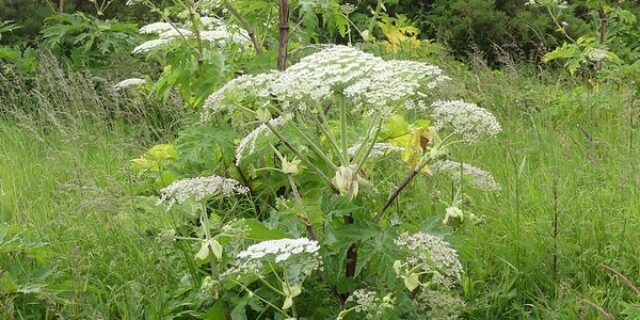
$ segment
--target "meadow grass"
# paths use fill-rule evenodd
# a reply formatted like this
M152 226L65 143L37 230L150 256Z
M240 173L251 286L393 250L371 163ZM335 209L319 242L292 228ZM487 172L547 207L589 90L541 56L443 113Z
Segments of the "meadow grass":
M456 232L452 240L459 250L466 269L464 293L469 309L465 319L597 319L611 315L622 317L628 303L637 303L639 298L602 265L618 270L633 282L640 283L637 229L640 222L639 139L630 119L637 116L638 103L628 99L624 88L604 84L597 87L566 81L544 74L529 75L482 69L462 73L468 99L496 112L505 131L496 139L464 153L460 160L472 160L494 174L503 189L495 195L474 194L474 200L464 208L483 219L477 226L467 224ZM7 113L0 122L0 218L6 242L13 235L20 237L21 249L1 251L0 265L24 291L0 297L0 317L11 319L65 318L70 319L132 319L189 318L190 305L198 301L187 293L192 285L184 276L189 266L156 237L163 229L173 227L173 217L156 207L154 198L134 195L127 160L137 157L150 145L163 141L154 126L99 113L106 105L117 111L118 100L92 106L85 95L57 97L50 92L42 96L31 115ZM428 190L416 188L399 201L429 204ZM7 98L4 103L25 103L25 96ZM0 276L0 286L8 286L7 279Z

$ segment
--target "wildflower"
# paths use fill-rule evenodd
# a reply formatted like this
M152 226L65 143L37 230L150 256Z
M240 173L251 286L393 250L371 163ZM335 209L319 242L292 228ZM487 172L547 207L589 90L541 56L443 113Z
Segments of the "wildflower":
M149 51L160 46L170 43L172 39L166 38L160 38L158 39L150 40L143 43L135 47L132 51L133 54L144 53Z
M321 268L321 258L319 254L320 247L317 241L304 238L290 239L266 240L250 246L236 255L237 260L234 266L222 274L221 277L238 276L245 274L259 274L264 269L264 262L280 264L287 262L296 268L296 274L297 280L301 283L304 277ZM296 279L290 279L289 283Z
M348 297L345 303L346 304L354 303L356 305L351 308L341 311L337 318L338 320L343 319L346 314L351 310L360 313L366 313L367 319L371 319L375 315L381 315L385 309L392 309L395 301L391 293L382 298L380 298L376 292L369 289L357 289Z
M427 316L427 319L449 319L451 320L458 319L460 314L464 311L465 305L464 301L458 296L450 292L446 292L437 290L424 290L414 299L414 305L419 313Z
M286 261L286 260L293 255L303 254L304 253L317 256L320 248L317 241L304 238L300 238L296 239L289 239L269 240L260 242L249 247L237 255L237 259L254 260L258 260L266 256L271 255L275 256L275 263Z
M443 224L448 225L451 221L451 223L456 222L462 222L464 218L464 214L463 211L456 207L447 207L446 210L445 218L443 220Z
M233 105L225 103L225 99L228 94L236 92L241 92L243 96L258 96L267 97L269 94L264 88L266 84L274 80L277 76L277 72L254 75L243 75L230 81L207 98L203 107L206 110L203 116L204 120L208 119L211 114L225 110L229 111L233 110Z
M460 283L462 278L463 269L458 257L456 250L449 247L448 243L438 237L422 232L412 234L406 233L400 234L395 241L396 246L409 250L410 254L404 263L401 262L393 267L398 275L405 274L407 278L415 275L405 273L419 266L423 273L431 275L431 283L443 286L447 288L452 288Z
M344 91L345 95L351 98L355 101L378 107L386 106L389 102L397 102L415 96L421 87L433 88L440 82L447 80L447 77L442 76L442 70L438 67L419 62L398 60L392 60L388 61L381 61L374 66L367 75L348 87Z
M146 81L145 79L135 78L129 78L131 79L126 79L119 82L115 85L113 87L114 90L119 91L130 87L139 86L147 82Z
M230 31L225 25L217 25L211 30L205 30L200 32L200 36L202 40L210 42L216 44L221 47L223 47L228 43L236 44L243 47L247 47L251 44L249 36L247 32L242 29L234 31Z
M236 194L247 194L249 189L241 185L238 181L214 175L207 177L199 177L179 180L160 190L161 196L158 203L168 202L169 207L176 203L181 203L192 197L199 201L204 199L209 196L220 195L227 197Z
M176 240L175 235L176 237L176 230L174 229L166 229L168 230L163 230L157 235L156 240L162 243L167 244L171 244L175 242Z
M282 170L284 174L298 175L299 171L299 167L301 162L301 160L295 159L290 161L285 157L282 161Z
M346 303L353 302L357 304L353 311L360 312L366 312L371 310L375 310L379 304L380 300L377 296L376 292L369 289L357 289L347 298Z
M438 67L414 61L391 60L387 61L354 48L345 46L332 46L305 57L285 71L254 76L244 76L232 81L207 99L204 108L214 112L224 108L224 97L234 92L240 92L243 97L250 96L269 100L278 99L284 109L295 107L299 111L305 111L305 100L320 101L332 98L338 94L343 94L357 106L366 105L369 112L387 111L397 105L402 106L408 100L417 99L421 90L433 88L439 83L448 79Z
M239 165L244 156L253 154L258 137L271 136L273 133L266 124L262 124L251 132L241 140L236 150L235 156L236 160L236 164ZM291 119L292 115L286 115L276 118L272 119L268 121L269 125L274 128L279 128L283 126Z
M336 172L333 183L339 191L341 195L345 195L352 199L356 197L358 193L359 189L359 182L357 178L358 175L354 173L354 171L351 167L347 166L340 166Z
M460 183L463 175L470 178L470 186L476 189L489 192L499 191L500 187L493 177L490 173L469 164L448 160L444 160L433 163L430 167L431 171L434 175L441 174L448 174L455 183Z
M217 240L213 239L208 239L202 241L201 247L198 252L195 256L197 259L204 260L208 258L210 252L213 253L216 259L222 259L223 248Z
M451 101L437 101L432 104L433 111L432 114L436 129L440 130L446 127L450 127L454 133L461 135L466 142L474 142L478 140L481 135L486 134L493 136L501 132L501 127L494 116L488 111L472 103L465 102L461 100L453 100Z
M171 39L179 37L184 37L186 38L191 36L192 32L188 30L180 28L174 28L160 33L159 35L161 39Z
M145 25L138 30L139 33L144 34L158 34L174 29L174 28L170 23L162 22L156 22Z
M609 54L608 51L601 49L594 49L590 51L589 51L587 55L587 57L590 61L595 62L600 62L609 58Z

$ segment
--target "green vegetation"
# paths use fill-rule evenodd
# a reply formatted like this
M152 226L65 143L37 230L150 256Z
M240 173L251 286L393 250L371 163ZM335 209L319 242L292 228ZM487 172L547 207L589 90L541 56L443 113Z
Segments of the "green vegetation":
M558 1L474 1L475 11L461 1L288 1L289 18L283 20L282 1L205 1L93 1L86 5L71 1L32 3L35 20L20 20L20 11L6 10L0 24L0 319L640 319L640 263L637 232L640 222L640 117L637 13L633 4L599 1L565 3ZM0 10L17 6L11 1L0 1Z

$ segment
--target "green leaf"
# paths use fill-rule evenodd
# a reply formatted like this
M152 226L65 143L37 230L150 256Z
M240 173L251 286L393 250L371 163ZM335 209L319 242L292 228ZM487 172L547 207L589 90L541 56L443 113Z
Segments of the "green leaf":
M290 238L291 236L285 233L278 230L273 230L268 228L263 224L259 221L255 219L246 219L245 222L247 227L249 227L249 233L248 238L253 240L260 241L276 239Z
M209 320L226 320L225 317L225 309L223 301L219 300L214 304L214 305L205 312L204 319Z

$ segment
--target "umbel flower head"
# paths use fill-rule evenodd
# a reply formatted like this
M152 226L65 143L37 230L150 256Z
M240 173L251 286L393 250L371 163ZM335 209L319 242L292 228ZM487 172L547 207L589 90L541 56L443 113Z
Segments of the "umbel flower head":
M410 273L409 270L419 267L423 274L431 276L430 280L431 284L448 288L452 288L461 283L463 268L458 258L456 250L450 247L448 243L438 237L422 232L412 234L408 233L401 233L394 242L398 247L409 250L410 254L404 262L398 260L394 265L397 274L405 278L405 285L409 288L416 288L420 283L419 276L415 273Z
M469 178L470 186L478 190L490 192L499 191L500 187L491 174L488 172L469 164L448 160L444 160L433 163L430 168L433 175L445 174L450 176L453 181L457 183L461 182L462 178L465 177Z
M267 121L269 125L263 123L244 137L240 142L236 150L235 157L237 166L241 164L240 163L245 156L253 154L255 150L255 146L258 138L272 135L273 133L269 127L270 126L275 129L282 127L286 122L290 120L292 116L290 115L286 115L277 118L271 119Z
M202 200L210 196L219 195L227 197L236 194L247 194L250 190L246 187L241 185L238 181L214 175L207 177L199 177L179 180L160 190L161 196L158 203L168 202L169 207L176 203L181 203L192 197L196 200Z
M367 111L387 109L391 105L405 106L404 101L416 99L425 93L420 91L432 89L439 83L448 79L438 67L421 62L398 60L385 60L352 47L338 45L326 47L320 51L305 57L284 71L277 73L273 72L255 76L242 76L240 81L233 81L211 95L205 104L205 111L216 112L224 110L232 104L224 102L224 97L240 90L251 88L248 92L241 91L245 97L251 95L262 103L276 99L283 109L292 108L304 111L308 101L321 102L339 94L345 96L355 106L365 106Z
M460 100L453 100L449 101L437 101L432 104L432 115L436 129L440 130L446 128L461 136L466 142L475 142L483 135L488 135L493 136L497 134L502 130L500 125L494 116L489 111L474 104Z
M155 22L145 25L139 29L139 33L144 34L157 34L159 38L150 40L143 43L134 48L132 52L134 54L147 52L164 45L171 43L180 38L191 39L195 36L192 31L178 26L174 24L163 22ZM222 47L230 43L238 44L243 47L247 47L251 44L245 30L231 30L218 19L207 17L200 17L204 29L199 32L200 39Z
M296 282L301 282L304 277L321 268L321 258L319 254L320 247L317 241L304 238L298 238L296 239L286 239L268 240L260 242L250 246L236 255L237 260L235 265L223 274L224 277L233 276L239 276L245 274L257 274L261 273L265 265L269 265L274 264L286 267L286 264L294 265L299 272L300 279L292 279Z
M134 87L142 85L146 83L146 79L136 78L129 78L131 79L126 79L119 82L113 86L114 91L119 91L132 87Z
M263 259L263 257L271 255L275 256L275 261L276 263L284 261L293 255L296 255L305 253L317 256L320 248L317 241L304 238L299 238L297 239L289 239L267 240L250 246L246 249L240 252L236 257L240 259L255 260Z

